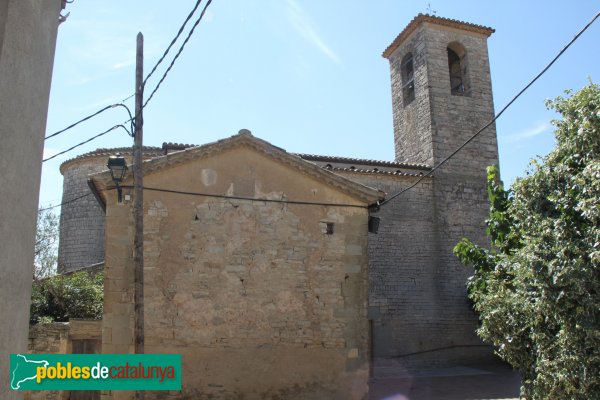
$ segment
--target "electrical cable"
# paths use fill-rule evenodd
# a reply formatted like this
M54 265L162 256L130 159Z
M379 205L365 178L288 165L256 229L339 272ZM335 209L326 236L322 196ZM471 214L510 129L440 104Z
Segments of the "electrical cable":
M123 122L122 124L131 123L132 127L130 136L133 136L135 120L128 107L123 104L126 101L135 96L135 93L120 101L122 102L120 103L107 106L94 113L87 116L63 129L45 137L45 140L49 139L69 130L83 122L84 122L94 117L111 108L121 106L126 108L130 116L129 120ZM206 11L212 0L209 0L206 4L201 13L199 18L197 19L188 35L169 66L148 99L147 99L142 108L143 109L154 95L174 65L175 62L182 52L185 46L193 34L195 29L202 19ZM144 80L143 86L152 75L168 54L170 50L182 33L185 27L200 5L202 0L198 0L192 10L188 15L178 32L161 57Z
M175 37L174 37L165 51L158 61L144 80L143 84L144 86L150 77L151 77L158 67L166 57L173 46L179 38L185 27L203 0L198 0L193 8L190 12L180 28L179 29Z
M135 95L135 93L132 93L132 94L125 98L126 99L121 100L121 103L123 103L128 100L134 97Z
M151 94L142 106L142 110L143 110L156 93L175 63L193 34L196 28L201 21L209 5L211 4L212 0L209 0L205 5L199 17L195 22L183 43L180 47L178 51ZM171 42L161 57L144 80L141 88L145 87L147 81L164 59L183 31L185 27L201 3L201 0L199 0L188 15L175 37ZM141 109L136 116L129 119L123 122L124 124L135 120L141 112ZM136 95L134 93L124 100L124 101Z
M91 192L85 194L58 204L44 208L43 208L38 211L45 211L71 203L86 197L89 196L93 195L93 193Z
M436 348L429 349L415 352L396 355L392 356L392 358L405 358L413 356L418 355L429 353L455 349L458 348L476 348L480 347L493 348L493 345L483 344L457 344L459 345L454 345Z
M196 28L203 18L208 7L211 4L212 0L208 0L203 9L199 17L195 22L183 43L174 57L169 66L148 98L143 104L142 109L148 104L158 90L170 71L174 65L176 61L181 54L186 45L193 34Z
M305 201L299 201L280 199L260 199L247 197L224 195L202 193L158 188L143 186L144 190L168 193L214 198L257 202L262 202L279 203L301 205L309 205L333 207L368 208L368 206L351 204L335 203L325 203ZM133 189L133 185L121 185L120 188L126 188Z
M90 119L95 116L111 108L112 106L113 105L109 105L94 113L72 124L65 128L50 135L45 137L45 140L49 139L58 135L68 130L85 121Z
M109 109L118 107L122 107L126 109L130 117L130 120L123 122L126 123L134 120L133 119L130 109L122 102L120 103L113 104L105 107L92 114L89 115L65 128L50 135L45 137L44 140L52 138L68 130L69 130L83 122L84 122L96 116ZM132 132L133 130L133 122L132 124Z
M455 150L441 161L435 166L411 185L395 194L379 204L379 206L383 206L414 187L427 177L431 176L434 171L438 169L448 161L486 129L490 126L531 86L552 66L573 43L593 24L600 15L598 12L587 25L575 35L571 41L560 51L544 69L539 73L504 106L499 113L495 115L493 119L486 124Z
M123 129L129 134L129 132L125 126L121 124L114 126L107 130L88 139L73 146L52 156L42 160L42 162L45 162L50 160L58 156L68 152L76 148L108 133L118 128L122 128Z

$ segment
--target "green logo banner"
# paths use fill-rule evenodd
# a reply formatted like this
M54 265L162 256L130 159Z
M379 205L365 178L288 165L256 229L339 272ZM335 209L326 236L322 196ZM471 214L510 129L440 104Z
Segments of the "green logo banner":
M177 354L10 354L10 386L12 390L181 390L181 355Z

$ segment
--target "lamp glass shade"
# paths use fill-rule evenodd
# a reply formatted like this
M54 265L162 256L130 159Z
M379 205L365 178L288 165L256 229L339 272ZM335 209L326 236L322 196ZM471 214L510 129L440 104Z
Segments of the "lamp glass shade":
M107 166L111 172L112 180L118 183L122 181L126 173L127 169L127 164L125 158L118 153L116 155L110 156L108 161Z

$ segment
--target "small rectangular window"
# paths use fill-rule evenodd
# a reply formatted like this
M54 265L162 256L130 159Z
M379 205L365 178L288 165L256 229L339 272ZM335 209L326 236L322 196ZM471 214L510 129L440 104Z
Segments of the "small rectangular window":
M332 222L322 222L324 221L320 222L322 233L328 235L332 235L334 232L334 223Z

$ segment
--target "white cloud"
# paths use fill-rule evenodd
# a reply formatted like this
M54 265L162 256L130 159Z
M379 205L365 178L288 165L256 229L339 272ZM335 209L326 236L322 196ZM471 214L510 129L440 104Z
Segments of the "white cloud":
M114 69L119 69L124 68L130 66L134 64L134 60L132 59L131 59L124 61L115 63L112 67Z
M339 65L341 61L337 55L325 42L318 33L310 16L300 6L295 0L287 0L288 7L288 17L292 25L296 32L305 38L309 43L315 47L331 60Z
M520 132L508 135L502 138L505 143L515 143L523 141L540 135L548 132L552 127L552 126L549 122L545 121L533 127Z
M108 20L99 18L94 20L88 19L69 19L69 26L65 25L63 36L69 35L64 41L64 55L68 61L67 67L71 76L68 84L75 85L82 85L109 76L112 71L134 66L136 57L136 39L137 31L135 27L118 19ZM162 53L165 40L148 40L144 47L144 56L148 63L152 63L157 55ZM149 34L153 39L156 35L152 29L148 28Z

